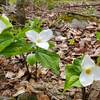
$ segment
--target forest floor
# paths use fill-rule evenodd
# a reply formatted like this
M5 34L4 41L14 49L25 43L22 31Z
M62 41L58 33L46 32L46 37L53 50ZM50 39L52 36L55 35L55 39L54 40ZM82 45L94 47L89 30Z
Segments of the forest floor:
M42 25L44 29L48 28L48 27L53 30L55 36L52 40L52 41L55 45L54 51L55 50L60 56L61 61L60 64L60 72L61 72L59 77L55 76L51 71L41 67L41 65L38 69L38 79L37 83L34 79L34 68L30 69L31 71L31 76L32 76L28 81L27 78L27 73L23 63L23 59L18 57L13 59L9 58L9 59L4 58L0 58L0 94L1 98L9 97L14 96L12 97L16 97L18 96L17 100L36 100L34 99L26 99L25 94L22 99L19 95L23 93L28 93L28 95L33 95L35 98L35 96L40 100L82 100L82 90L78 88L74 88L64 93L62 93L63 91L65 79L65 70L66 64L68 64L72 63L73 59L80 56L80 55L88 53L95 61L100 54L100 41L96 41L96 32L100 30L100 5L95 6L93 1L93 3L89 4L90 5L94 5L90 7L91 6L86 7L86 4L82 6L81 5L81 4L76 5L76 4L71 5L67 4L66 5L62 5L51 10L49 10L45 8L44 7L40 8L36 5L35 7L31 5L25 8L27 20L28 19L37 18L39 18L45 21ZM86 91L87 93L87 98L89 95L90 91L88 91L89 86ZM90 14L94 11L95 14Z

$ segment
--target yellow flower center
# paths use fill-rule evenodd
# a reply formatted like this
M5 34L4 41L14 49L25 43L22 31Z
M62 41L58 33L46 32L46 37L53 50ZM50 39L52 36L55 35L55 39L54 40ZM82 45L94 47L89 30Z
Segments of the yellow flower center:
M37 39L37 43L41 43L43 41L41 39Z
M90 75L92 71L91 68L86 68L85 73L88 75Z

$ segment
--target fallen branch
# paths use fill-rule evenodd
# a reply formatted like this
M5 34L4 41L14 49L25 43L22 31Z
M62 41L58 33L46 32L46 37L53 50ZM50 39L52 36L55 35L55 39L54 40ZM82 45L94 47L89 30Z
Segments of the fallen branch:
M100 3L96 4L87 4L75 5L68 5L64 6L67 8L71 8L74 7L72 8L77 7L88 7L93 6L91 7L96 6L100 6Z
M100 16L92 15L85 15L78 13L71 12L67 12L67 14L78 15L78 16L87 17L94 17L98 19L99 17L100 19Z

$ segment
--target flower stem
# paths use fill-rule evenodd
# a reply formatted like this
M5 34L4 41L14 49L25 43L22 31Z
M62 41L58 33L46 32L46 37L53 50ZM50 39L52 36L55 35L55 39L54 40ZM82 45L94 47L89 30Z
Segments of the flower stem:
M38 62L36 60L35 72L35 78L37 82L37 78L38 68ZM38 51L38 47L36 47L36 51L35 53L36 55Z
M27 70L26 75L27 73L27 79L28 81L31 77L31 74L28 67L26 60L26 57L23 55L22 55L24 60L24 64Z
M86 92L85 87L82 87L82 100L86 100Z
M38 65L36 61L36 65L35 74L35 78L37 82L37 77L38 69Z

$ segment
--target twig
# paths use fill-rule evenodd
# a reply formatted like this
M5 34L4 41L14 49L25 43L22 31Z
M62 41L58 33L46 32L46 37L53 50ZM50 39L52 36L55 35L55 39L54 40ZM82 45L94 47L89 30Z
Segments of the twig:
M37 82L37 78L38 68L38 62L36 60L36 64L35 68L36 66L35 73L35 78ZM38 47L36 47L35 55L38 51Z
M36 61L36 65L35 74L35 78L37 82L37 75L38 71L37 73L38 69L38 65Z
M60 14L65 13L67 15L73 15L85 17L89 18L89 17L93 18L100 19L100 16L92 15L84 15L80 13L78 13L71 11L73 12L65 10L60 10L62 11L59 10L58 12L59 14L62 13Z
M67 12L67 14L77 15L85 17L93 17L100 18L100 16L91 15L89 16L90 15L85 15L78 13L71 12Z
M88 4L76 5L67 5L66 8L79 7L85 7L96 6L100 6L100 3L96 4Z
M82 87L82 100L86 100L86 92L85 87Z

